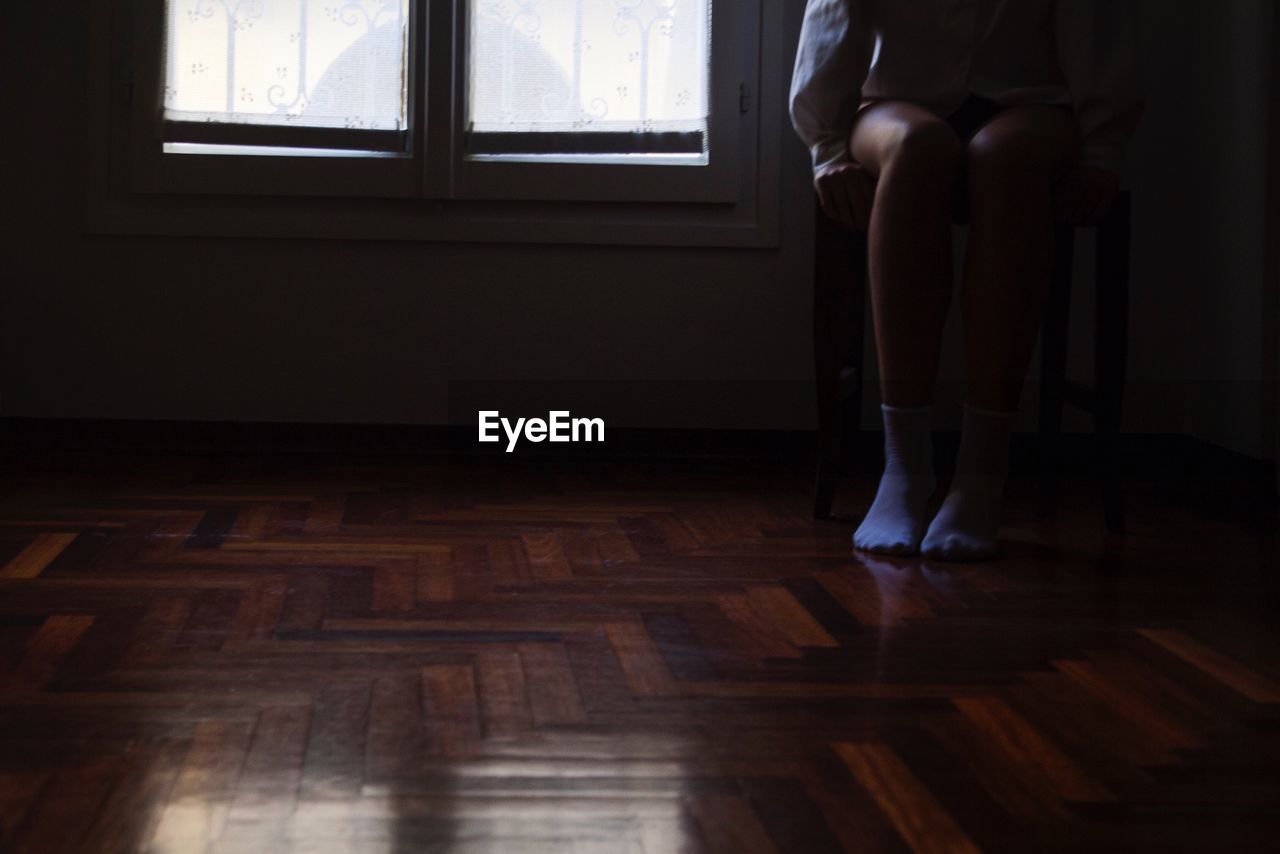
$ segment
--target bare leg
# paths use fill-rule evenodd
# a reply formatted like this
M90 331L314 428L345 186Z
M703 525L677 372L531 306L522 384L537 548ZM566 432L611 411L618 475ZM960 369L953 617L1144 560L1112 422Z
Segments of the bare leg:
M942 335L951 291L951 207L962 151L960 140L946 123L921 107L902 102L883 102L863 110L851 136L853 158L878 179L868 235L871 298L886 431L886 465L875 500L853 538L856 548L883 554L913 554L924 533L928 501L934 489L928 411L938 367Z
M872 307L883 403L900 408L918 408L930 404L939 361L942 334L952 289L951 224L953 193L964 147L949 125L922 107L904 102L889 101L870 106L861 113L850 140L853 157L878 178L868 237Z
M1017 409L1029 359L1036 342L1053 264L1053 185L1070 165L1076 138L1075 122L1067 111L1055 107L1027 106L1004 110L973 137L966 151L967 181L971 205L971 225L963 279L962 304L968 384L967 401L972 407L1010 413Z
M1036 342L1052 269L1054 183L1070 164L1077 136L1074 121L1064 109L1029 105L1003 111L974 136L964 153L971 208L971 225L962 292L967 380L966 411L956 474L950 492L921 545L926 556L947 559L981 559L995 554L1001 501L1008 462L1009 428L1018 404L1029 358Z

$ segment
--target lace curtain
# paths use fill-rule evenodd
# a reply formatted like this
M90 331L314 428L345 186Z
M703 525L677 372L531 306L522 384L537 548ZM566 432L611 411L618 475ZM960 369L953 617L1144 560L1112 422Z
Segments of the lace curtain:
M470 129L475 132L706 132L708 109L711 0L470 0L469 77Z
M168 7L165 116L171 120L382 130L400 130L406 128L406 76L408 0L170 0Z
M477 132L705 132L708 117L710 0L468 0L470 26L468 72L470 130ZM169 120L385 130L403 130L407 125L406 80L409 0L169 0L164 111Z

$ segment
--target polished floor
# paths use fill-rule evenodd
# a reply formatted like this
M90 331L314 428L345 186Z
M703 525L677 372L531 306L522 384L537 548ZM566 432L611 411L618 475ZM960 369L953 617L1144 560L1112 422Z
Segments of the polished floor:
M10 460L0 482L0 850L8 852L595 852L1074 851L1271 850L1280 827L1280 632L1275 621L1276 513L1215 487L1166 481L1132 487L1129 534L1107 538L1089 484L1068 482L1055 515L1021 482L1012 484L1004 560L971 566L871 559L850 553L848 525L810 520L809 468L801 462L499 466L414 458L172 456L99 453ZM870 482L853 485L846 509L867 501Z

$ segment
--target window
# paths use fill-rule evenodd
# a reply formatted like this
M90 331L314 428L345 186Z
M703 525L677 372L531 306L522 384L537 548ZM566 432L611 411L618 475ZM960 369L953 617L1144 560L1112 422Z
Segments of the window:
M661 0L654 2L627 0L547 0L530 3L470 0L467 148L474 155L560 155L636 157L651 163L706 165L707 151L711 0Z
M287 200L341 199L365 221L394 225L379 232L408 239L474 239L467 223L518 219L536 234L571 232L552 223L576 221L590 232L585 239L628 242L665 221L672 232L702 223L760 230L760 80L765 61L784 69L783 56L762 51L761 35L770 12L759 0L155 0L132 0L98 31L127 32L99 53L115 72L105 99L107 181L118 202L132 209L172 209L176 223L198 208L207 221L232 218L233 197L254 197L239 214L262 221L276 208L298 228L322 207ZM768 105L780 131L784 126L782 91ZM363 236L350 218L345 232Z
M336 2L332 0L167 0L163 102L164 140L169 151L181 151L181 143L261 143L288 147L407 152L409 7L407 0L368 2Z

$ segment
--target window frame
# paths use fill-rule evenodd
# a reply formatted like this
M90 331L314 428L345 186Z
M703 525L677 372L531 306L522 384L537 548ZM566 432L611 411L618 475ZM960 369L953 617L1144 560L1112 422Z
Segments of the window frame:
M756 0L712 0L708 135L710 156L706 165L635 165L603 162L577 163L549 160L540 162L512 157L477 159L466 152L467 83L470 25L466 16L469 0L453 0L455 37L451 69L455 110L451 127L453 154L453 197L467 199L601 201L668 201L736 203L740 196L734 179L742 155L734 141L745 139L741 92L744 70L734 46L742 41L759 42L759 33L750 29L760 18L749 14Z
M407 62L414 72L409 75L407 151L401 153L358 151L343 155L287 154L288 145L258 154L236 153L244 147L230 146L216 153L165 152L163 109L165 20L168 3L163 0L130 0L132 9L130 17L132 54L129 93L132 113L134 186L138 192L159 194L262 195L415 198L421 196L421 118L415 104L421 77L417 71L423 60L424 17L417 11L427 0L410 0ZM285 143L294 130L255 125L245 136L269 139L274 132ZM223 126L228 134L242 129Z
M89 211L92 232L410 240L776 246L780 141L761 132L785 127L785 44L762 36L784 30L782 5L756 0L720 0L713 4L711 89L710 160L707 166L625 165L614 163L529 162L468 158L465 148L466 0L411 0L408 153L357 156L199 153L164 153L160 128L165 4L156 0L122 0L95 5L90 42L92 69L90 147L93 164Z

